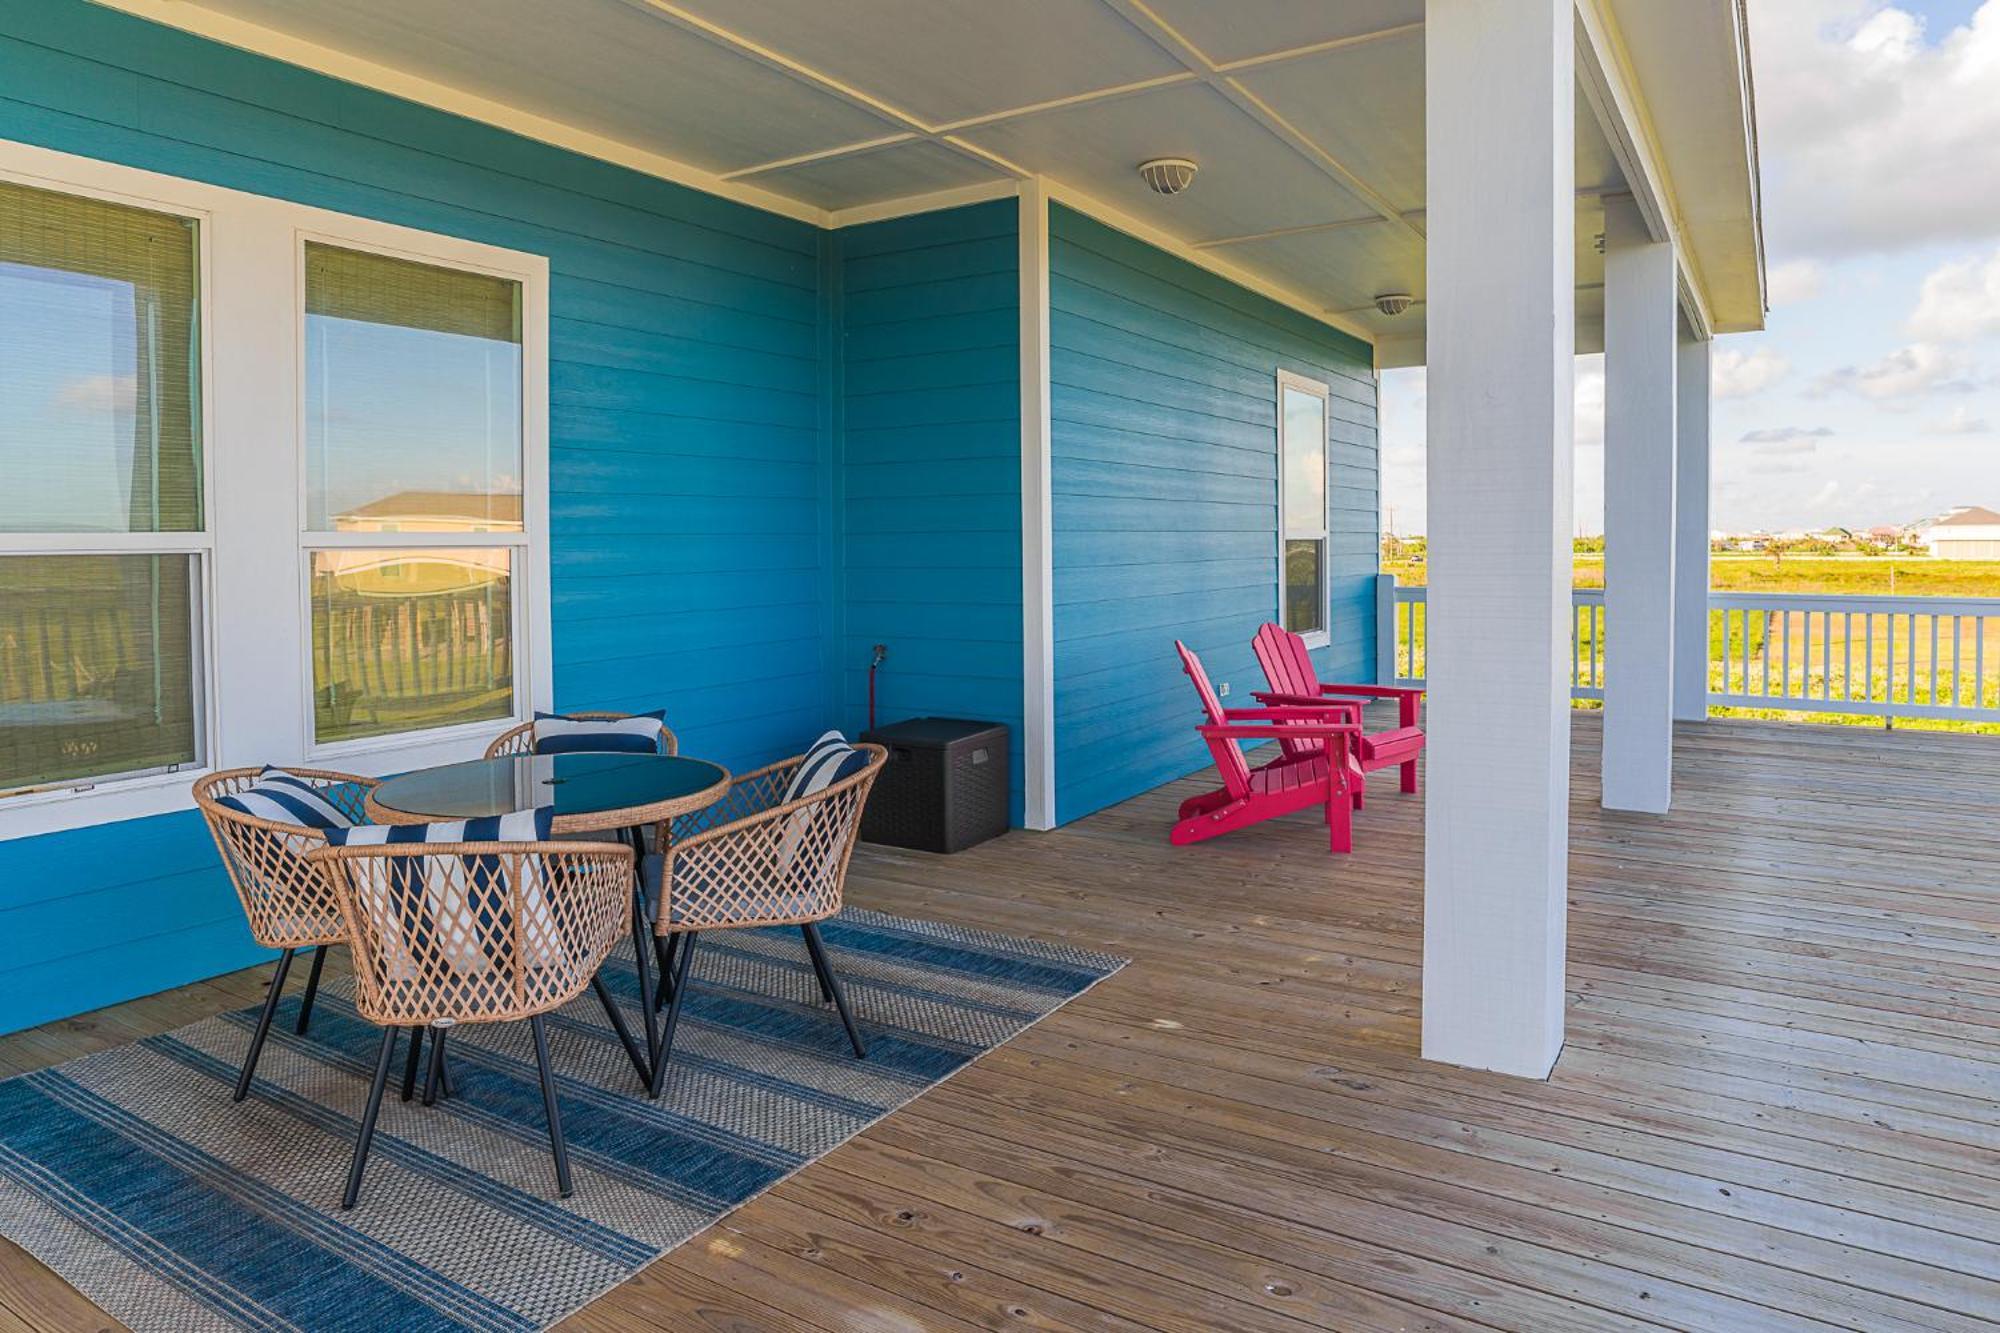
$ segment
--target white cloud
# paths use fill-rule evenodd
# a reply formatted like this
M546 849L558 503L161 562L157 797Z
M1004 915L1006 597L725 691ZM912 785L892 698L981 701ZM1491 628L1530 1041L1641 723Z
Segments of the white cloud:
M1783 379L1791 371L1791 364L1784 356L1768 348L1760 348L1746 353L1732 348L1718 351L1714 354L1711 370L1712 394L1720 398L1747 397L1763 391Z
M1759 132L1766 162L1768 219L1775 253L1833 255L1901 248L1936 240L1991 236L2000 208L2000 0L1984 0L1966 25L1935 32L1908 9L1874 0L1761 0L1749 7L1759 98Z
M1821 392L1851 391L1878 401L1912 397L1935 392L1960 392L1972 388L1968 369L1959 358L1933 343L1914 343L1892 352L1870 365L1842 367L1820 376L1815 388Z
M60 409L91 414L111 412L128 413L134 411L136 399L136 377L129 374L96 374L69 379L56 386L51 396L52 405Z
M2000 331L2000 249L1984 260L1974 258L1947 263L1928 274L1922 283L1918 302L1906 324L1915 337L1932 341L1955 342L1971 341ZM2000 84L1996 84L1995 97L2000 100Z
M1754 452L1766 455L1811 453L1816 451L1818 439L1833 436L1833 430L1823 426L1811 428L1788 426L1747 431L1739 442L1758 446Z
M1927 428L1929 433L1937 435L1972 435L1989 433L1991 426L1987 420L1976 416L1966 407L1960 404L1945 418L1932 422Z
M1577 363L1574 381L1574 439L1577 446L1585 448L1601 447L1604 442L1605 379L1600 356L1580 358Z
M1776 310L1813 300L1822 293L1825 275L1825 265L1817 260L1798 259L1776 265L1770 269L1768 277L1768 295L1771 306Z

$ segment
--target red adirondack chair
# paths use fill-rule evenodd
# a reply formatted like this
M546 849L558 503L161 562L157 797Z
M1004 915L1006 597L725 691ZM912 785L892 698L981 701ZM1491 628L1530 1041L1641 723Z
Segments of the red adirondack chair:
M1265 623L1254 638L1253 648L1271 688L1252 696L1269 706L1288 707L1345 702L1352 706L1352 721L1361 722L1360 706L1364 698L1394 698L1399 704L1399 725L1392 729L1358 735L1347 753L1357 775L1356 798L1365 795L1366 773L1392 766L1400 766L1400 789L1408 794L1417 791L1417 760L1425 744L1425 735L1418 723L1418 707L1423 690L1396 686L1320 683L1303 638L1274 623ZM1286 759L1301 760L1317 752L1318 741L1301 737L1280 742Z
M1180 641L1175 642L1184 668L1196 687L1209 722L1196 728L1206 741L1222 778L1222 789L1183 801L1169 840L1175 845L1187 845L1300 810L1324 806L1331 852L1351 852L1352 777L1346 747L1359 728L1328 705L1224 710L1197 656ZM1257 743L1291 740L1310 743L1318 749L1297 759L1283 757L1253 770L1238 743L1246 739Z

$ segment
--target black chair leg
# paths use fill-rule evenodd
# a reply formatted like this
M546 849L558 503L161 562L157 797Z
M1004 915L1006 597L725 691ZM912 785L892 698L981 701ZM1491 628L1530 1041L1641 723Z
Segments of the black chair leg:
M600 974L592 977L592 987L638 1076L642 1088L650 1085L650 1070L646 1056L638 1044L625 1017L615 1002Z
M652 956L660 968L660 995L654 996L654 1009L666 1009L666 1002L674 998L674 948L680 941L679 935L661 935L655 932L652 941Z
M313 960L295 1028L297 1034L304 1035L307 1031L329 945L322 944L316 947Z
M386 1084L397 1034L396 1028L386 1028L384 1032L368 1099L359 1131L341 1206L350 1210L356 1203ZM412 1029L412 1041L418 1038L421 1029Z
M675 987L671 978L676 970L676 961L679 955L682 938L680 932L664 936L655 936L660 942L661 963L660 967L661 977L655 1004L655 1012L664 1010L671 1001Z
M548 1126L560 1197L567 1199L572 1196L573 1188L566 1146L561 1125L559 1106L549 1052L544 1019L538 1014L530 1019L538 1064Z
M295 951L288 948L283 950L267 989L267 993L233 1095L233 1101L240 1102L246 1098L254 1076L255 1069L272 1022Z
M443 1068L446 1039L446 1029L434 1026L431 1030L431 1048L422 1102L425 1107L435 1106L444 1078Z
M801 925L801 933L806 942L813 964L822 1000L829 1003L834 1002L834 993L828 981L827 976L820 954L813 949L813 926L809 923Z
M673 1040L691 975L691 966L698 940L698 933L688 933L680 947L674 988L658 1046L654 1054L649 1096L656 1099L661 1095Z
M801 928L810 954L823 988L828 991L844 1025L857 1058L866 1058L867 1048L852 1014L843 989L829 963L816 924L806 924Z
M424 1034L426 1030L424 1026L409 1027L409 1044L404 1067L401 1100L405 1102L411 1101L415 1092L417 1076L421 1061Z

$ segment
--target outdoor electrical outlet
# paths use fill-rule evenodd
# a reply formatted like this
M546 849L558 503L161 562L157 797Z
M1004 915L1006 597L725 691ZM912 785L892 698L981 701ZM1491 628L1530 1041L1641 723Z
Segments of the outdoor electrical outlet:
M1228 681L1220 682L1219 691L1221 697L1228 697L1230 690L1230 686Z

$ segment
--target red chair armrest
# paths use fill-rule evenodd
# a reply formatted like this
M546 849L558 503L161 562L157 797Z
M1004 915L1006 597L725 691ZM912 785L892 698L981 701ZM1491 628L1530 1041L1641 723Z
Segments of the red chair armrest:
M1326 698L1319 696L1264 691L1253 693L1253 697L1268 705L1318 713L1339 712L1354 715L1364 706L1364 701L1353 699Z
M1379 698L1421 699L1425 692L1424 688L1368 684L1321 684L1322 693L1334 695L1355 695Z
M1277 722L1288 721L1311 722L1348 711L1346 707L1338 703L1330 704L1318 701L1305 705L1244 709L1224 710L1225 721L1259 720Z
M1264 725L1225 725L1203 724L1197 727L1198 734L1215 739L1239 739L1262 740L1343 738L1358 734L1359 728L1353 724L1341 723L1312 723L1283 722Z

